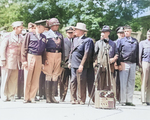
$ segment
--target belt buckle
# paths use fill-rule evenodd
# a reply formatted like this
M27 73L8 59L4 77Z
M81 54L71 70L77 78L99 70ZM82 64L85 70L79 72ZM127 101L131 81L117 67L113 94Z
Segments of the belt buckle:
M57 53L58 53L58 50L54 51Z

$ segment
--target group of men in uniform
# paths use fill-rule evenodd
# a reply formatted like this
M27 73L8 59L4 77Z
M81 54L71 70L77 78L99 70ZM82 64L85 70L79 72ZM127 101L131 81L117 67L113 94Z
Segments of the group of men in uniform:
M88 90L88 94L94 102L93 91L92 89L94 85L95 74L94 67L100 68L99 71L95 71L98 73L98 89L101 90L113 91L116 99L123 105L127 105L134 106L133 102L133 95L135 83L135 78L136 66L142 67L142 103L148 105L150 104L149 91L150 93L149 79L150 45L150 29L147 33L147 40L143 41L138 44L138 42L135 38L131 37L132 30L130 26L118 27L116 30L118 37L117 41L112 41L109 37L111 31L110 26L104 25L101 31L101 38L94 44L93 39L88 37L84 34L88 31L85 24L81 22L77 23L76 27L70 26L66 28L66 32L67 38L64 39L62 34L58 32L59 26L60 24L57 18L52 18L49 20L41 20L34 23L29 23L28 28L29 32L23 37L21 34L23 27L23 22L19 21L12 23L13 30L5 37L1 43L1 70L2 74L1 91L1 99L4 101L15 101L16 87L17 89L18 71L22 65L24 69L24 103L35 103L35 100L38 89L39 89L40 96L45 95L46 103L59 103L55 98L56 90L57 92L58 82L60 86L60 101L63 102L66 96L70 78L70 96L72 104L79 104L84 105L86 100L86 89Z

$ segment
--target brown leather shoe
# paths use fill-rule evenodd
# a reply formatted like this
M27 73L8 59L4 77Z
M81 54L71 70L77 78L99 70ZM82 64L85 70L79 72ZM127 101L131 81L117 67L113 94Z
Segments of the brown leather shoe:
M134 104L130 102L126 102L126 106L136 106Z
M80 104L80 105L84 105L86 103L81 101Z
M35 100L31 100L31 103L36 103L36 101Z
M75 104L77 104L76 100L73 100L71 103L74 105Z

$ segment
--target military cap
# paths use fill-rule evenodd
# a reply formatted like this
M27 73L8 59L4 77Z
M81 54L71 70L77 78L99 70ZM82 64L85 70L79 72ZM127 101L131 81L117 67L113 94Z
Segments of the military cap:
M35 24L31 22L29 23L28 24L28 29L31 28L35 27Z
M47 25L50 27L54 26L55 25L60 25L60 23L58 19L56 18L51 18L51 19L47 21Z
M46 26L46 21L48 20L38 20L40 21L36 21L35 24L38 25Z
M102 29L103 30L99 30L102 32L106 32L107 31L111 32L111 30L109 26L108 25L104 25Z
M118 33L123 33L124 31L124 27L120 26L116 29L117 34Z
M124 28L125 29L132 29L129 25L125 25Z
M66 32L74 32L75 31L74 26L70 26L65 28Z
M13 22L12 25L13 28L16 27L23 25L23 21L15 21L17 22Z

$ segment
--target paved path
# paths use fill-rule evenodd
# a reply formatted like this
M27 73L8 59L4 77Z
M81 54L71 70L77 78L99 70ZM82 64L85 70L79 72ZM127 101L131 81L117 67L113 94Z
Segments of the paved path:
M94 108L94 105L90 105L88 108L88 98L85 105L73 105L68 102L69 100L70 100L69 91L66 100L67 102L63 102L58 104L47 104L46 105L45 100L35 103L33 103L23 104L23 100L16 100L16 102L4 102L0 101L0 120L150 120L150 106L143 106L140 101L140 92L135 92L134 95L134 101L133 103L137 105L135 107L125 106L117 106L115 110L97 109ZM59 100L59 97L56 98Z

